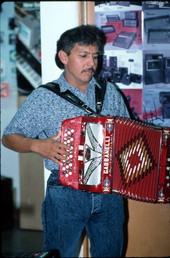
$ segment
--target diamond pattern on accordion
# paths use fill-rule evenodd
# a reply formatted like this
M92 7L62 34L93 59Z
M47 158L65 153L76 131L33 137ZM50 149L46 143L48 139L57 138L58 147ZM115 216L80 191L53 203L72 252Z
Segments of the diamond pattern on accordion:
M146 137L143 132L137 135L128 142L122 146L115 156L117 157L118 163L120 168L121 176L123 184L129 185L134 184L135 184L135 182L140 180L146 176L154 169L157 165L150 150Z

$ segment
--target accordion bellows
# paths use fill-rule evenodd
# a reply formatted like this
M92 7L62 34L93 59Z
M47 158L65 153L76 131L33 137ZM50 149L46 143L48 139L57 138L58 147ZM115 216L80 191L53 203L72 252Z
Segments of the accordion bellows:
M147 124L127 118L119 117L110 117L104 116L98 117L80 116L76 118L64 120L61 127L62 132L61 141L70 146L69 154L66 160L60 165L59 174L59 179L61 183L79 190L97 193L116 193L130 199L147 202L160 203L170 203L170 128L165 128Z

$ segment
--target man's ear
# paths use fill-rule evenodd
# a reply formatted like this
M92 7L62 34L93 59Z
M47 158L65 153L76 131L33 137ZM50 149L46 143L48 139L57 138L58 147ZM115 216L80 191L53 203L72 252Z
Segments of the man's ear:
M62 50L61 49L58 53L58 56L61 62L65 65L66 65L68 60L68 56L67 53Z

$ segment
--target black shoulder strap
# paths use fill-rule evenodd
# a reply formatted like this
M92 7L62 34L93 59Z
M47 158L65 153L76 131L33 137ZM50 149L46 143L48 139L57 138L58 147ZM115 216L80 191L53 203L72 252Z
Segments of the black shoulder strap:
M101 88L100 89L97 85L95 89L96 99L96 110L97 114L100 114L101 112L104 100L104 98L106 90L107 81L105 80L102 80L98 81L99 84Z
M41 87L45 88L49 90L50 90L66 100L84 110L90 114L95 115L99 115L101 111L103 103L106 86L106 82L100 83L101 87L101 90L100 88L96 86L96 112L94 111L89 107L82 101L70 91L68 90L64 91L66 92L61 92L60 89L59 84L52 82L51 82L44 85L38 86Z

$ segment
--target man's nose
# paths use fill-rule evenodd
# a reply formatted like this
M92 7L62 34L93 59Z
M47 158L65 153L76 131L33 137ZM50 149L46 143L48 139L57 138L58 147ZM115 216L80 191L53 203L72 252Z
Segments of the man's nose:
M89 58L88 62L89 66L95 66L96 64L96 60L93 56L89 56Z

